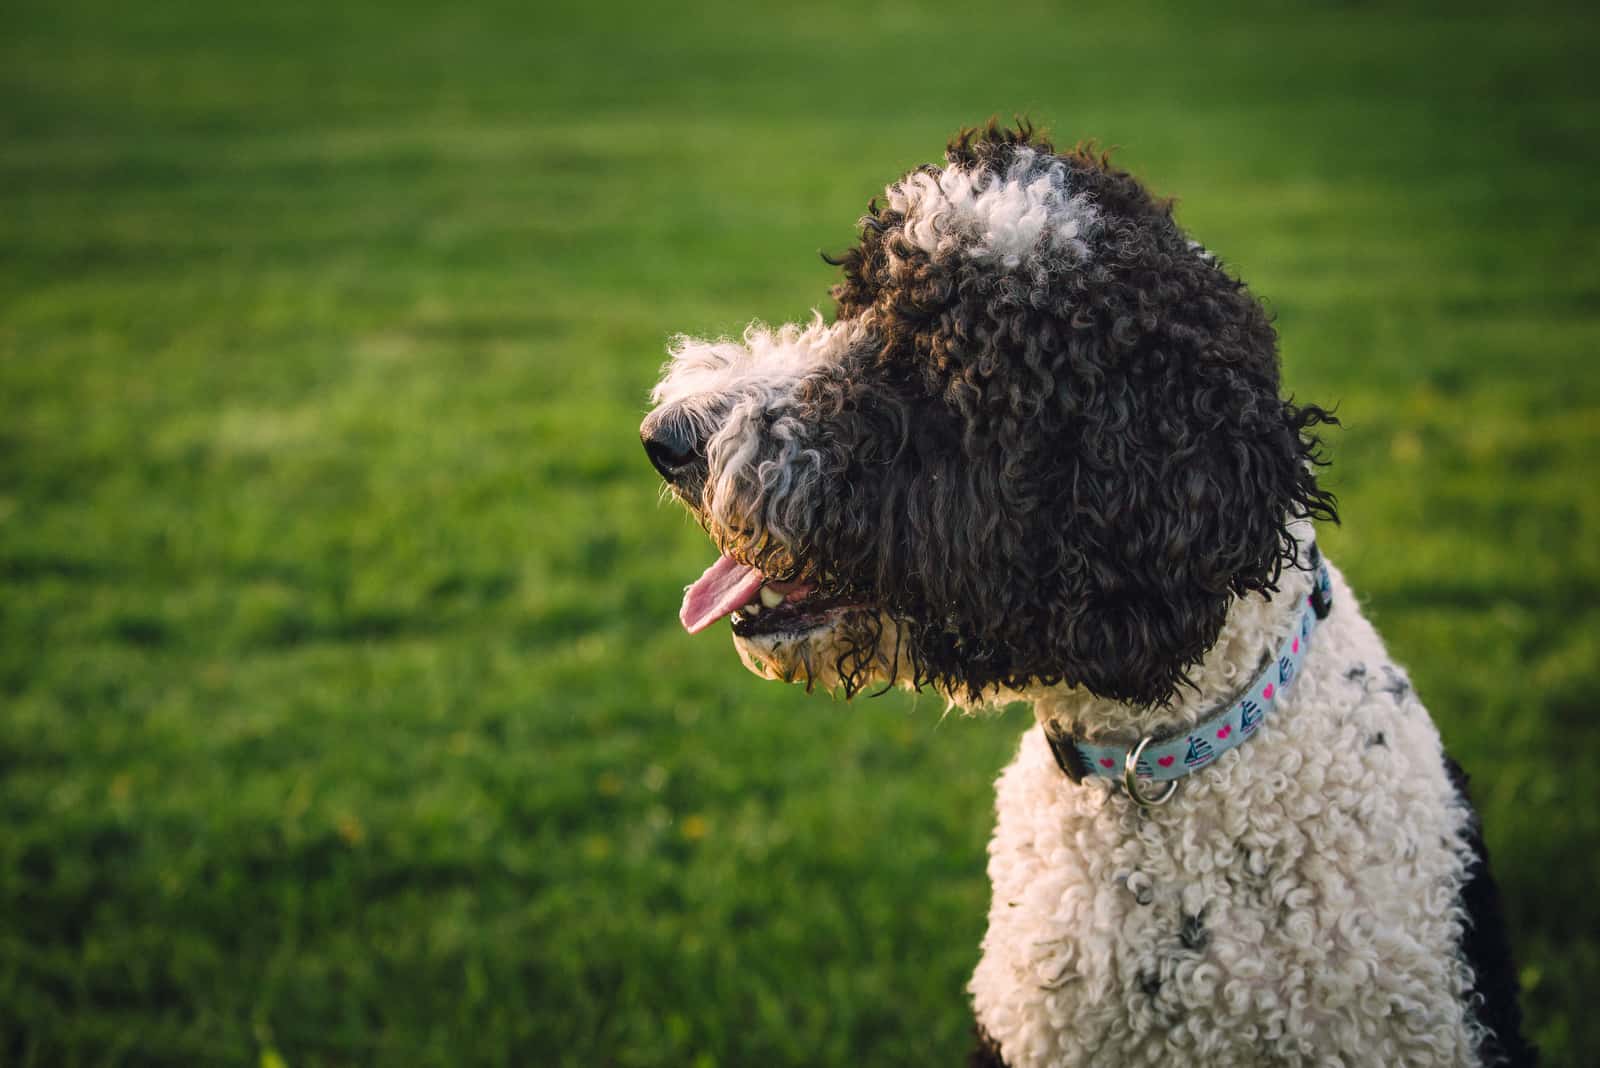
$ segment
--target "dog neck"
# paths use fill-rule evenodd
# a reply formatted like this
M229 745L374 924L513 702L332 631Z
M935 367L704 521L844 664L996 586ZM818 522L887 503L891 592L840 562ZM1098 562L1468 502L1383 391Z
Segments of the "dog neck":
M1314 580L1308 571L1286 568L1274 593L1234 596L1216 642L1189 673L1189 683L1182 686L1168 704L1143 708L1112 699L1097 697L1079 688L1056 686L1030 696L1038 722L1085 742L1130 745L1146 735L1163 736L1185 732L1237 698L1261 670L1265 659L1278 649L1299 615Z

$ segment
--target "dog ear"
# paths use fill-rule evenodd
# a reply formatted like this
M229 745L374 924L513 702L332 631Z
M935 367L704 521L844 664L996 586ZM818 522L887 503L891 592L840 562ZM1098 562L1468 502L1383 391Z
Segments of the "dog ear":
M911 492L905 507L922 561L944 561L943 568L920 567L927 602L942 621L919 646L934 678L961 681L974 699L988 686L1062 682L1144 707L1169 701L1218 637L1234 598L1275 589L1283 567L1297 558L1292 523L1308 516L1336 521L1335 500L1317 485L1317 425L1334 420L1328 412L1280 398L1276 336L1259 301L1209 259L1192 254L1166 218L1124 239L1123 262L1159 262L1161 271L1129 270L1080 289L1061 313L994 304L963 310L969 321L998 324L941 383L951 426L924 419L923 434L963 437L963 448L946 471L933 459L920 466L933 482Z
M892 616L910 622L916 678L980 700L996 687L1063 682L1143 706L1168 701L1221 632L1232 598L1271 589L1296 552L1289 525L1300 517L1334 518L1334 499L1316 485L1317 441L1311 430L1331 415L1281 399L1275 334L1260 303L1174 224L1170 206L1100 154L1081 148L1046 165L1066 166L1087 244L1078 252L1006 269L956 248L931 254L906 239L901 212L873 204L857 246L838 258L846 277L834 291L840 318L869 318L879 351L864 373L906 411L893 460L851 479L851 511L869 516L875 539L841 524L826 539L831 546L871 545L839 566L877 562L861 582ZM967 138L952 147L952 160L997 172L1046 148L1022 133Z
M1057 316L1070 324L1062 358L1055 361L1059 472L1045 475L1056 491L1052 521L1060 530L1056 617L1065 621L1054 655L1064 678L1098 694L1143 705L1167 702L1218 637L1233 598L1275 589L1283 567L1296 559L1293 521L1309 517L1337 520L1334 498L1315 481L1320 460L1316 425L1336 422L1329 412L1281 398L1276 334L1261 303L1209 253L1192 245L1170 217L1170 203L1150 198L1132 178L1098 159L1079 158L1083 180L1099 185L1103 205L1117 195L1134 226L1106 226L1096 255L1121 266L1077 288Z
M1336 519L1333 498L1315 484L1316 439L1309 429L1332 418L1323 410L1280 400L1269 384L1239 375L1233 364L1218 364L1185 374L1152 405L1149 385L1112 387L1101 408L1130 414L1142 426L1116 429L1116 421L1104 417L1076 441L1054 518L1060 529L1060 578L1045 593L1058 601L1043 616L1060 621L1058 639L1038 675L1060 677L1102 696L1144 705L1168 702L1219 635L1233 598L1275 589L1283 567L1294 562L1297 547L1290 523L1305 516ZM1094 462L1097 454L1115 459L1110 465Z

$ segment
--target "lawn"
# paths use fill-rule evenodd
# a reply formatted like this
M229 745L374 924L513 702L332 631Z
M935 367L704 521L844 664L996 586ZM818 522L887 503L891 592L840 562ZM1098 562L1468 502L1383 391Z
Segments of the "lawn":
M1096 136L1160 191L1181 194L1180 217L1268 298L1278 317L1288 382L1299 397L1340 406L1332 472L1346 524L1323 535L1474 779L1519 947L1531 1028L1559 1065L1600 1044L1600 801L1591 769L1600 759L1600 248L1598 21L1581 7L1305 4L978 8L610 5L12 1L0 26L0 1064L766 1066L958 1063L971 1021L963 990L983 927L992 785L1027 717L947 718L933 696L838 702L761 682L741 670L721 632L690 639L675 624L680 591L712 558L699 529L663 505L634 433L669 336L804 315L835 277L816 251L843 247L866 200L965 122L1026 110L1066 141Z

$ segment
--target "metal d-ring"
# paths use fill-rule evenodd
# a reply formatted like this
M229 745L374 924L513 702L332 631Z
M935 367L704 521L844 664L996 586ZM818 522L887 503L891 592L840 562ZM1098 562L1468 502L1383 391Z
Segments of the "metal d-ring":
M1154 741L1153 736L1147 735L1125 756L1124 767L1123 784L1129 796L1139 807L1147 809L1162 805L1171 799L1178 787L1178 780L1169 780L1163 792L1153 797L1145 795L1141 792L1136 771L1138 763L1145 750Z

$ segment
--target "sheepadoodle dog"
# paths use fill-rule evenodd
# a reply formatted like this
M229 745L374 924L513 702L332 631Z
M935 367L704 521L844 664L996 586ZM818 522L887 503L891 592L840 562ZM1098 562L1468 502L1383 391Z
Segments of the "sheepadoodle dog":
M676 339L641 434L650 461L715 542L721 557L686 590L680 619L694 633L729 618L738 656L758 675L852 694L888 684L930 688L964 709L1028 702L1036 720L998 781L988 930L970 987L980 1044L973 1063L992 1065L1448 1065L1529 1063L1507 943L1466 785L1417 695L1314 540L1313 520L1335 521L1316 431L1331 415L1282 393L1275 332L1259 301L1135 179L1089 148L1060 153L1029 127L988 126L952 140L942 166L921 166L894 182L861 220L859 242L840 255L833 319L746 330L741 339Z

